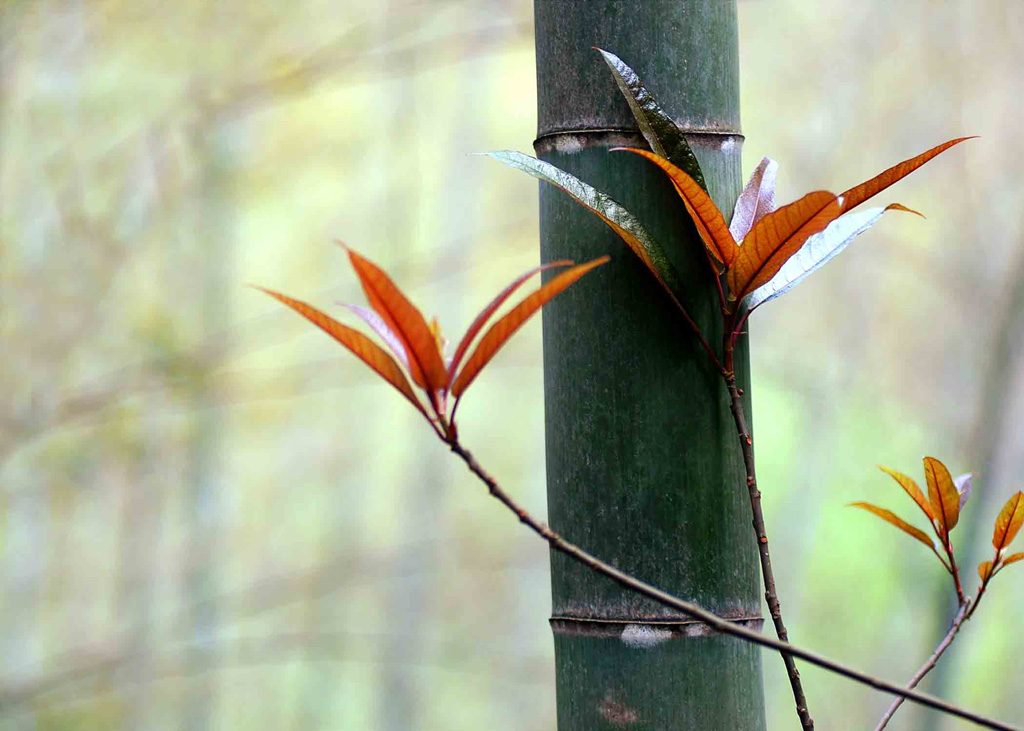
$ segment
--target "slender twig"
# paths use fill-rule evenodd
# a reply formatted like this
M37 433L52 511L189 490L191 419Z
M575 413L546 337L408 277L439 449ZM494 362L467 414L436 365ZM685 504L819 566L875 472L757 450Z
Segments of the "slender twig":
M516 515L519 520L547 542L554 549L578 561L592 570L613 580L623 587L707 624L713 630L805 660L815 665L881 691L894 694L920 704L970 721L984 727L1004 731L1024 731L1019 728L977 714L928 695L904 688L853 669L812 652L766 636L730 621L646 583L608 564L563 538L548 526L535 518L516 502L457 440L448 440L449 447L486 486L491 494Z
M961 607L968 602L963 590L958 567L955 558L948 530L944 534L939 536L943 543L943 546L949 560L949 570L953 580L957 597L958 603Z
M975 598L964 620L971 619L987 589L989 584L996 574L1005 566L999 562L1000 554L1000 549L997 548L994 555L989 572L982 580Z
M908 683L906 689L914 689L926 674L933 669L941 656L954 640L962 624L969 616L968 609L972 603L968 598L960 607L945 637L928 660L917 672ZM875 731L882 731L887 725L889 721L904 702L905 698L901 696L894 700L878 723Z
M671 290L667 287L664 288L666 292L698 340L704 350L713 364L720 373L725 374L725 370L714 350L704 336L701 330L682 304Z
M740 390L737 385L735 373L730 369L725 378L730 397L730 407L736 426L746 472L746 483L748 490L765 591L765 597L777 636L782 643L788 643L788 633L783 620L772 567L766 530L761 503L761 496L756 479L752 437L747 426ZM814 722L809 712L798 668L791 654L782 651L783 658L802 728L808 731L814 728ZM727 365L731 366L732 352L727 349Z

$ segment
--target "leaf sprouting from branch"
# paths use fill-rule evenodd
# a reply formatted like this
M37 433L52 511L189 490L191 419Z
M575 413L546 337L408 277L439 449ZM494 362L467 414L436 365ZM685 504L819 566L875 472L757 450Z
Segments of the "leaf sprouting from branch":
M388 326L401 340L409 357L410 372L417 385L432 392L443 390L447 385L447 372L434 334L422 314L405 296L382 269L346 246L350 261L361 282L368 301Z
M1000 563L1004 566L1024 560L1024 552L1016 552L1018 553L1011 554L1005 557Z
M928 489L929 501L936 519L936 523L942 537L947 541L949 532L956 526L959 516L960 497L949 471L941 461L931 457L924 457L924 469Z
M935 518L930 505L927 499L918 484L911 478L905 474L878 464L879 469L880 469L892 477L914 501L925 514L928 518L930 522L934 522Z
M1014 539L1024 523L1024 492L1016 492L1006 503L996 518L992 542L997 552L1005 549Z
M280 301L324 331L350 351L381 376L404 396L425 416L430 419L425 410L416 397L402 370L391 356L378 345L361 333L342 324L311 305L266 288L256 287L262 291Z
M978 571L979 576L982 582L986 582L991 574L993 565L992 560L987 560L979 564Z
M888 522L924 544L934 551L935 549L934 543L930 537L923 531L905 521L890 511L870 503L864 502L856 502L848 504L849 506L861 508Z

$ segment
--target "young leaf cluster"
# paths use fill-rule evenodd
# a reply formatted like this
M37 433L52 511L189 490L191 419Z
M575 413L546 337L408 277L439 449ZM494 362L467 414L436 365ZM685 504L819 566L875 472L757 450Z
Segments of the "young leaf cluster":
M838 195L824 190L812 192L778 209L775 204L776 161L764 157L736 202L730 224L709 196L700 165L683 134L630 67L612 53L598 49L624 96L650 149L616 148L647 158L667 175L698 232L714 274L728 335L724 345L726 370L730 370L730 352L750 311L788 291L831 259L890 210L918 213L898 203L854 213L850 211L951 147L969 138L955 138L902 162ZM640 258L680 311L685 296L678 286L679 279L665 255L665 249L632 214L614 199L550 164L517 152L501 151L490 156L556 186L602 218Z
M925 515L938 543L925 532L888 510L867 502L856 502L849 504L867 511L896 527L930 548L953 578L959 603L962 607L968 601L964 594L950 536L971 493L973 480L973 472L954 478L942 462L932 457L924 457L923 461L927 490L927 496L912 478L900 472L883 466L878 467L893 478ZM992 542L995 549L994 558L978 565L978 573L982 583L967 618L973 613L991 578L1006 565L1024 560L1024 552L1007 555L1006 550L1024 523L1024 492L1017 492L1008 501L996 518Z
M545 304L591 270L607 262L610 257L604 256L563 271L521 301L488 329L466 360L470 346L493 315L518 288L534 275L548 268L571 266L574 262L562 260L539 266L522 274L496 295L475 319L460 341L453 356L447 359L444 354L445 340L435 317L429 325L420 312L382 269L346 246L350 262L364 290L370 309L355 305L343 305L363 320L390 350L390 354L364 334L339 322L315 307L272 290L259 288L297 312L343 345L404 396L431 424L441 438L450 442L456 439L455 412L462 395L510 337ZM409 382L410 377L426 398L418 397Z

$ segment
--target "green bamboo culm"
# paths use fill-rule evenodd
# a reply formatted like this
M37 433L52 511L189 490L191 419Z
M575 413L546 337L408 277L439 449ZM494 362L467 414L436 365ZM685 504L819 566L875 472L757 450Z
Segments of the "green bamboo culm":
M549 518L554 528L587 550L642 579L750 627L761 627L758 557L751 539L744 467L722 379L644 265L602 221L553 186L540 185L541 260L586 260L610 252L613 262L548 305L543 312L546 443ZM634 69L665 110L680 124L701 164L711 196L722 210L730 211L741 187L736 9L734 0L535 0L539 132L535 147L538 157L605 191L635 214L663 245L680 277L683 302L712 345L722 343L716 288L704 250L680 201L662 172L638 156L607 152L611 147L647 147L628 105L595 46L616 54ZM551 560L559 731L737 729L757 731L765 728L760 656L757 647L708 632L704 626L635 595L555 552ZM736 370L750 410L746 339L736 352Z

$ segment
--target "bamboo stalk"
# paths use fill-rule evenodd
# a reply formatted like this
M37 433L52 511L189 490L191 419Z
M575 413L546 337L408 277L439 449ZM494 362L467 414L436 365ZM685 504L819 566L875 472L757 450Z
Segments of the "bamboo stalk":
M586 260L609 252L614 260L597 276L581 282L546 306L543 314L548 504L552 526L622 570L695 602L745 628L761 628L757 553L750 539L744 465L729 410L729 395L719 372L642 264L603 223L553 188L541 188L541 260ZM717 205L729 211L741 186L736 15L735 3L673 0L566 2L539 0L535 3L538 83L538 156L610 194L638 217L666 247L684 285L686 309L709 342L721 342L723 330L714 279L688 216L662 173L635 156L607 154L610 147L646 147L630 111L594 46L616 53L635 70L688 135ZM630 729L765 728L759 653L716 633L688 632L693 623L687 613L637 594L557 550L551 557L559 730L586 731L628 721ZM750 392L744 343L735 355L739 387Z

